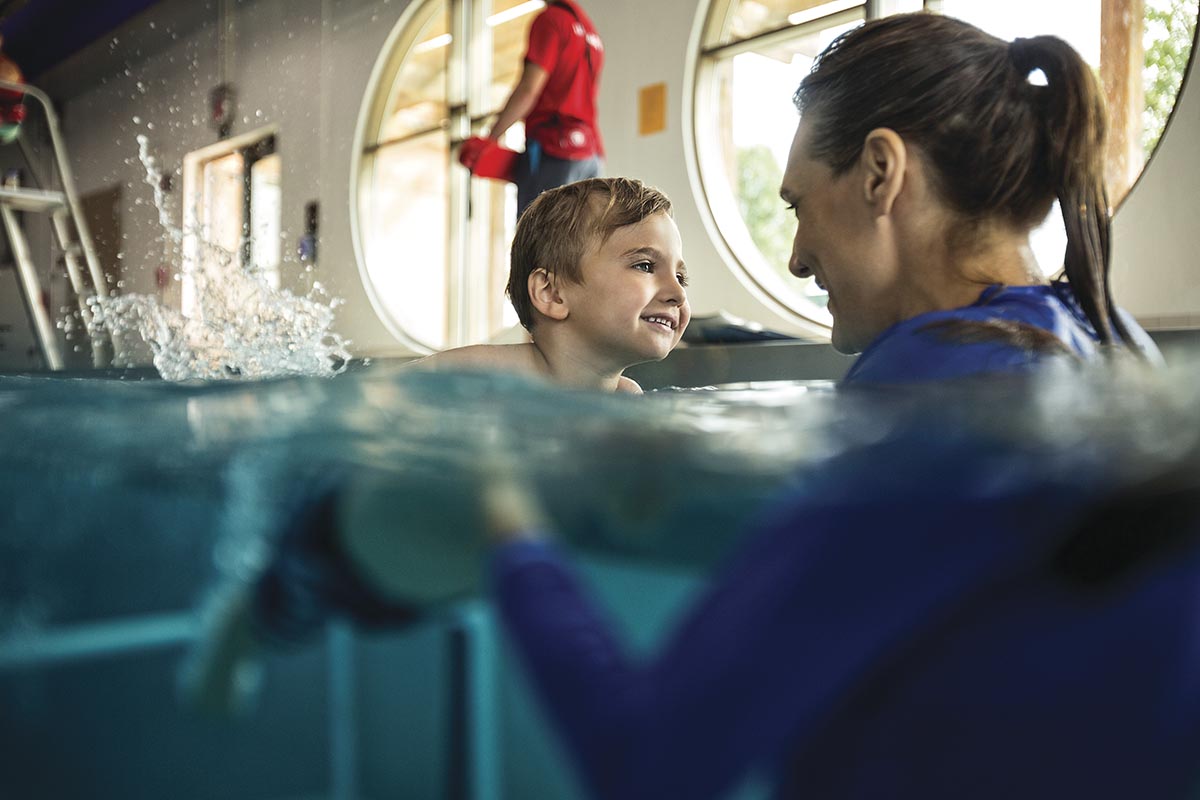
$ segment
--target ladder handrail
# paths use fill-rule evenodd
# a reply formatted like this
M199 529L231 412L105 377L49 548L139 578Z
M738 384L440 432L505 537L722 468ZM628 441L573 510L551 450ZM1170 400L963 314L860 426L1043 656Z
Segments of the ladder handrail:
M109 295L107 283L94 248L90 231L79 201L71 168L63 143L58 117L53 107L53 103L45 92L29 84L0 80L0 88L24 94L34 98L42 105L47 124L64 193L73 218L96 294L103 299L107 299Z

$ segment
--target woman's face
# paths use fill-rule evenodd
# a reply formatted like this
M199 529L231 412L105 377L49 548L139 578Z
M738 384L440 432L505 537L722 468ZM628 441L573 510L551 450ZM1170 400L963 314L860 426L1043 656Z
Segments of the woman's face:
M808 157L809 125L802 119L794 138L779 194L796 216L797 228L788 270L798 277L815 276L817 283L829 293L829 310L833 318L832 344L840 353L859 353L887 328L901 319L896 252L887 218L878 215L868 193L868 175L860 161L838 177L829 166Z

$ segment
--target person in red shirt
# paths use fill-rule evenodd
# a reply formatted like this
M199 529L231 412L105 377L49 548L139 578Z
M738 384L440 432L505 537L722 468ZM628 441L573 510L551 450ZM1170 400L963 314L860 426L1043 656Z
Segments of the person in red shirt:
M531 25L522 76L486 137L467 140L460 152L460 161L472 171L482 154L519 120L525 120L526 147L511 176L518 187L518 215L544 190L576 181L599 176L604 152L597 120L597 93L604 52L602 42L592 22L574 0L553 0Z

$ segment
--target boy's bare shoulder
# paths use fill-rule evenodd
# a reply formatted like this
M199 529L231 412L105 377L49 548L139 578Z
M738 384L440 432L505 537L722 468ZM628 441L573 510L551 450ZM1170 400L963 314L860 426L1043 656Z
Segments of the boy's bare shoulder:
M616 391L619 393L627 393L640 395L644 393L640 385L635 380L623 375L619 378Z
M517 344L489 344L471 345L452 349L433 354L412 363L413 367L433 370L444 369L470 369L474 368L537 375L543 374L541 359L534 345L527 343Z

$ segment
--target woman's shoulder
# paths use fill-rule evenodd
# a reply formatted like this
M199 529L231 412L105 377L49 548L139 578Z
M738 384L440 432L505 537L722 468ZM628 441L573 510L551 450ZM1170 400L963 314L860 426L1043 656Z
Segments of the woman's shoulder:
M973 305L926 313L893 325L866 349L843 382L900 383L980 374L1024 371L1049 360L1065 357L1085 361L1095 359L1100 351L1099 338L1065 281L1038 285L987 287ZM1154 364L1162 361L1154 342L1129 314L1118 308L1117 313L1130 334L1134 346Z
M955 317L945 317L940 320L928 321L929 331L915 326L898 327L878 339L861 354L843 380L843 384L860 383L879 383L896 384L964 377L981 373L1022 371L1030 368L1042 358L1039 354L1001 338L976 337L963 340L951 326L938 331L937 325L943 321L955 321Z
M846 382L898 383L960 377L988 372L1010 372L1026 370L1048 357L1063 356L1090 357L1095 349L1092 335L1086 331L1051 286L1043 285L1010 287L996 286L986 288L975 303L963 307L925 313L893 325L865 350L846 377Z

